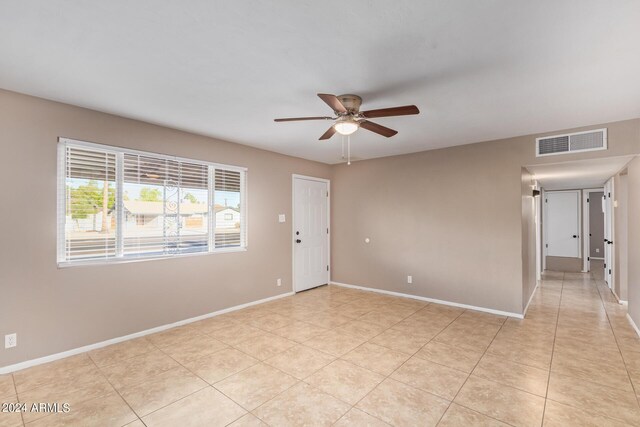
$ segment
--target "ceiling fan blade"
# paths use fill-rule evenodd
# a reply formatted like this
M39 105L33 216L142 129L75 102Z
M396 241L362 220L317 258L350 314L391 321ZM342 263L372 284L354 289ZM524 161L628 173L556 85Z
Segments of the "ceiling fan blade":
M334 118L325 116L321 117L319 116L317 117L308 117L288 118L284 118L274 119L275 122L282 122L295 121L316 120L331 120Z
M342 113L346 113L348 111L336 96L331 94L318 94L318 95L325 103L331 107L333 111Z
M419 114L419 109L414 105L409 105L405 106L380 109L365 111L361 113L367 118L375 118L395 116L410 115Z
M335 128L332 126L318 139L321 140L326 140L331 138L336 132Z
M360 127L379 134L388 138L397 134L398 132L394 130L380 125L369 121L363 121L359 123Z

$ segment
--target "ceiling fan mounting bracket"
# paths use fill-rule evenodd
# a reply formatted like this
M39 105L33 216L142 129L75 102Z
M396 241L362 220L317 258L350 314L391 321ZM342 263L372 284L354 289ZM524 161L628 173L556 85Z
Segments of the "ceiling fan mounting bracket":
M343 95L338 95L337 97L339 101L340 101L347 111L346 115L347 114L352 113L358 113L363 100L360 96L352 94L345 94ZM345 115L345 112L340 114Z

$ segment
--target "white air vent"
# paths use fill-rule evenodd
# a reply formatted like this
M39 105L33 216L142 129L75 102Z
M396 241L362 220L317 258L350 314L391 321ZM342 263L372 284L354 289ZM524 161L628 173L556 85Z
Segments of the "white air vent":
M536 139L536 157L577 152L603 150L607 150L607 128L568 134L545 137Z

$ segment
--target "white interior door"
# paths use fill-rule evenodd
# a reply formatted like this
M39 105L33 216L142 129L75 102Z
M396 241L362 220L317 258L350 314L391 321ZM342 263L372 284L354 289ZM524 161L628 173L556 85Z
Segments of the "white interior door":
M329 183L325 180L317 180L312 178L293 176L293 220L294 256L293 269L294 291L298 292L329 283L329 269L328 256L329 250L328 207Z
M613 181L611 178L605 185L603 200L604 224L604 254L605 258L604 265L604 278L610 288L612 287L613 255L613 221L612 217L613 213Z
M580 191L561 191L557 192L545 192L546 255L548 256L580 258Z

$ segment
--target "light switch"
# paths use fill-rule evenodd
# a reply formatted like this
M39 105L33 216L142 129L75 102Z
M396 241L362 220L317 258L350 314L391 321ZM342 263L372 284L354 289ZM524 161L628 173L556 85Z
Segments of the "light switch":
M278 218L279 222L280 223L284 223L286 222L286 218L285 214L279 214Z

